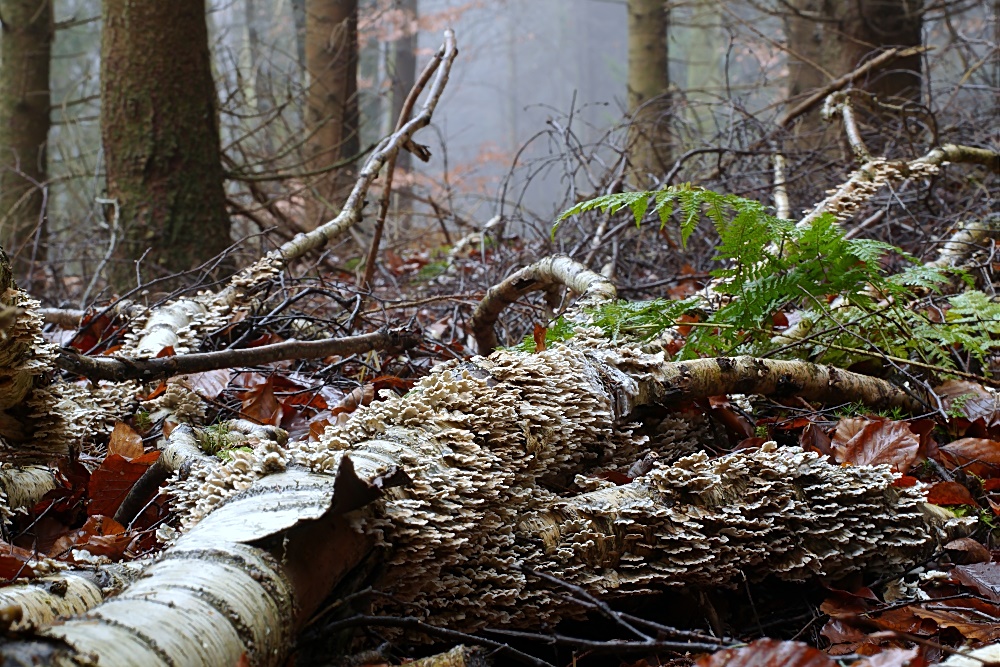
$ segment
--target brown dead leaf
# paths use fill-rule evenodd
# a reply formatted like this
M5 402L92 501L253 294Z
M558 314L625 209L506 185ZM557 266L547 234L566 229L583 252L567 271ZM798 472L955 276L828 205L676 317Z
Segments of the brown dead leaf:
M949 380L933 390L941 399L945 410L952 414L960 414L971 421L982 418L987 426L992 425L996 420L998 409L996 397L979 384L962 380Z
M178 382L189 388L204 399L211 400L216 399L228 386L233 377L233 372L227 368L179 376L173 379L172 382Z
M543 352L546 348L546 339L547 329L545 326L535 323L533 331L533 337L535 345L535 352Z
M368 383L356 388L346 395L341 400L331 411L332 416L336 416L343 413L351 413L360 406L368 405L374 400L375 392L374 384Z
M855 465L866 465L889 464L893 470L902 473L906 473L916 460L920 443L919 438L910 428L906 422L889 420L873 420L849 418L840 420L835 430L831 445L835 459L839 463L847 463Z
M111 434L108 446L108 453L119 455L127 460L131 460L143 454L144 450L142 442L142 437L133 429L128 425L122 422L117 422Z
M960 467L968 473L984 478L1000 477L1000 441L981 438L964 438L952 442L939 448L943 462L951 469Z
M963 584L978 591L981 595L990 599L994 602L1000 604L1000 563L986 562L956 566L951 572L952 577Z
M826 456L832 456L831 440L824 430L813 423L808 423L800 435L799 442L800 447L807 451L814 451Z
M90 476L88 490L90 501L87 513L95 515L113 516L133 485L146 470L159 457L160 451L153 451L138 457L130 461L117 454L110 454Z
M255 422L259 424L278 425L282 415L282 408L274 393L273 376L269 376L263 384L257 385L239 396L242 401L241 417Z
M989 549L979 542L969 537L963 537L951 541L944 545L944 549L950 553L953 561L965 565L975 563L989 563L992 559L992 555Z
M977 613L973 610L965 611L926 606L926 607L914 607L914 614L922 618L934 621L941 628L953 628L967 639L986 642L993 642L1000 638L1000 622L991 622L983 620L982 615Z
M934 484L928 491L927 502L936 505L968 505L978 507L977 503L967 488L958 482L941 481Z
M745 647L719 651L709 656L702 657L695 663L697 667L831 667L836 664L831 658L822 652L803 643L765 638L757 640Z

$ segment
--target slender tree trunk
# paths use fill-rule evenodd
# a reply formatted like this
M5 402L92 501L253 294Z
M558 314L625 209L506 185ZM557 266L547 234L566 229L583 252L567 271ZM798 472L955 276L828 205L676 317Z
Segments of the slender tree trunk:
M417 29L418 11L417 0L398 0L397 5L403 16L402 36L392 43L392 68L389 73L392 81L391 96L392 94L391 122L395 123L401 113L406 97L415 83L416 69ZM397 158L396 168L407 172L411 168L412 156L408 151L402 151Z
M101 70L102 137L104 146L109 197L116 200L120 240L115 251L116 263L109 278L119 290L135 285L135 261L149 251L142 264L144 278L155 272L166 274L195 267L220 253L230 244L229 223L226 211L215 88L211 73L204 0L177 0L168 3L137 0L105 0L103 4L103 28Z
M295 43L297 60L300 70L304 73L307 67L305 46L306 24L306 0L291 0L292 14L295 32Z
M688 102L688 117L692 120L699 139L708 141L716 132L714 108L723 91L723 60L726 54L726 37L722 27L722 11L715 0L698 0L692 8L691 25L683 32L686 78L685 92Z
M24 277L32 268L34 260L43 259L45 250L44 203L44 189L47 178L46 142L50 126L50 96L49 77L53 29L51 0L1 0L2 35L0 42L0 242L10 251L15 275Z
M308 138L306 148L311 170L327 169L331 164L357 153L359 149L359 118L357 94L358 44L357 26L358 12L357 0L306 0L306 57L309 81L306 121ZM307 212L309 226L314 227L332 217L346 190L355 179L349 169L338 169L317 178L313 186Z
M629 135L629 148L634 181L640 186L649 184L666 170L670 157L668 70L667 32L669 21L668 12L664 0L628 0L628 105L632 117Z

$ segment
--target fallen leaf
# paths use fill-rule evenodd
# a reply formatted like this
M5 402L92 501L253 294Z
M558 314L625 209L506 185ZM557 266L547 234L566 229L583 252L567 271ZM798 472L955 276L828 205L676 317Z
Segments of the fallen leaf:
M928 607L914 607L914 614L922 618L934 621L941 628L953 628L967 639L985 642L993 642L1000 638L1000 623L983 621L978 613L967 613L962 611Z
M812 422L806 425L799 438L799 443L801 447L807 451L814 451L826 456L832 456L831 439L821 428Z
M920 443L919 438L910 428L906 422L889 420L872 420L850 418L840 420L835 430L831 445L835 459L839 463L847 463L855 465L866 465L889 464L895 472L906 473L916 460Z
M1000 563L986 562L982 562L966 565L958 565L952 569L951 576L959 582L978 591L981 595L990 599L994 602L1000 604Z
M968 489L960 483L951 481L942 481L934 484L928 491L927 502L936 505L968 505L978 507L978 503L974 499Z
M957 561L962 565L966 565L974 563L989 563L992 559L992 555L989 549L979 542L969 537L963 537L951 541L944 545L944 549L950 552L953 559L962 559Z
M336 416L342 413L350 413L357 409L359 406L368 405L374 400L375 392L374 384L368 383L356 388L342 398L339 404L334 407L331 411L331 416Z
M117 454L109 455L91 475L88 487L90 502L87 514L113 516L119 506L134 484L145 471L159 457L160 451L152 451L130 461Z
M535 345L535 352L543 352L546 348L546 339L547 329L545 326L535 323L533 331L533 337Z
M837 664L824 653L803 643L765 638L757 640L745 647L719 651L709 656L702 657L694 664L698 667L831 667Z
M200 396L208 400L214 400L227 388L233 376L233 372L227 368L179 376L170 381L183 384Z
M939 447L944 463L952 469L961 467L964 471L983 478L1000 477L1000 442L983 438L964 438Z
M240 394L242 402L241 417L255 422L259 424L276 425L280 422L282 414L282 408L274 393L274 382L269 376L266 382Z
M950 380L935 388L934 392L941 398L944 409L950 414L963 416L971 421L982 418L987 425L993 424L996 420L998 409L996 397L980 385L972 382L961 380Z
M141 435L128 425L122 422L117 422L110 436L108 447L108 453L118 455L128 460L141 456L144 452Z
M173 356L176 356L176 352L173 346L168 345L160 349L160 350L155 356L155 358L161 358Z

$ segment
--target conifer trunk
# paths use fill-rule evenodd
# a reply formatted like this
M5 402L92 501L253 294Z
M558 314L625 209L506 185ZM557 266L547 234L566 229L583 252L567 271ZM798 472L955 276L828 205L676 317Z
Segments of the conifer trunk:
M633 176L637 186L644 187L655 181L666 169L670 160L669 111L668 87L669 83L668 66L667 33L669 19L666 3L661 0L628 0L628 102L631 119L628 143Z
M215 88L212 78L204 0L176 0L172 2L146 2L139 0L104 0L101 72L102 133L109 197L117 202L119 238L109 278L118 290L136 285L136 261L149 251L140 268L144 280L195 267L222 252L230 244L229 223L226 211Z
M360 143L358 133L359 116L357 95L358 41L357 31L358 9L357 0L306 0L306 33L305 48L309 82L306 116L307 134L306 152L312 171L326 169L335 163L358 152ZM315 227L332 217L355 179L349 169L337 169L316 178L307 205L308 227Z
M0 242L11 254L15 275L22 277L32 268L33 262L44 258L45 248L44 205L44 187L47 180L46 142L50 126L50 98L49 75L53 33L51 0L3 0L0 4L2 35L0 39Z

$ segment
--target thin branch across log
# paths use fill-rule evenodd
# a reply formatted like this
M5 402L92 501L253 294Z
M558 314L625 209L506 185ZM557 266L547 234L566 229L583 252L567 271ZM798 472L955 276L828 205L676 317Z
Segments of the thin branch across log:
M343 338L312 341L288 341L252 348L188 354L149 359L138 358L85 356L64 348L59 351L58 364L60 368L83 376L94 381L103 380L118 382L132 380L147 381L179 375L228 368L258 365L292 359L320 358L332 355L350 355L376 350L405 350L417 345L420 339L416 332L406 329L392 329L386 331Z

